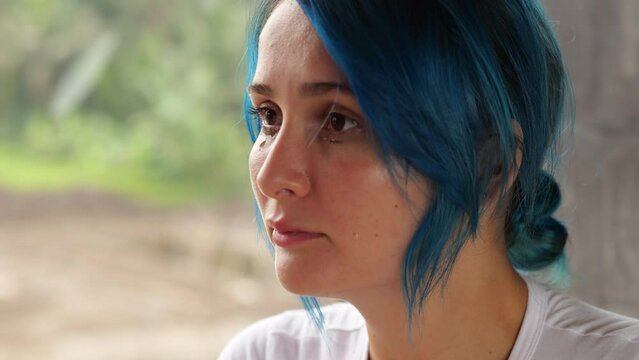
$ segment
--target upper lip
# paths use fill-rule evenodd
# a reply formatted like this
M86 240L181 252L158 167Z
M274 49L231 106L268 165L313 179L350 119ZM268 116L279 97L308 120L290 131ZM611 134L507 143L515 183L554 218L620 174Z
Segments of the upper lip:
M280 233L315 233L317 232L307 230L297 226L292 225L283 219L277 220L266 219L266 224L268 228L273 229Z

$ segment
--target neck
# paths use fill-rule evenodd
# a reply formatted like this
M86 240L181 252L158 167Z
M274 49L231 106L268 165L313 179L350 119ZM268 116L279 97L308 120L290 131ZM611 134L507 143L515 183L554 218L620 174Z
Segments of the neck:
M400 283L387 284L382 288L365 290L346 299L359 309L366 321L369 340L369 360L408 359L507 359L516 339L525 313L527 301L527 289L524 280L515 272L507 258L505 251L478 251L476 244L469 243L462 251L445 286L437 288L428 296L421 311L414 312L412 326L412 339L408 334L408 321Z

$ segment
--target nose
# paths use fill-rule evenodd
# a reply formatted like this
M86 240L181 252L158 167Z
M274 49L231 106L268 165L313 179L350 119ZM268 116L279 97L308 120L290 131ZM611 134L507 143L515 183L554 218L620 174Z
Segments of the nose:
M256 164L258 168L255 178L256 185L260 192L270 198L282 200L305 197L311 190L309 148L306 143L304 134L290 127L283 126L278 134L271 138L267 138L262 145L262 139L258 138L256 145L263 148L257 150L267 154L257 157L261 160L261 164Z

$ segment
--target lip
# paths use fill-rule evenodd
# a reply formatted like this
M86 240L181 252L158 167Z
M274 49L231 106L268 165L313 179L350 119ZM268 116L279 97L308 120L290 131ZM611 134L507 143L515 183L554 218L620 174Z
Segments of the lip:
M274 229L271 236L272 240L277 246L285 248L300 244L320 237L323 235L319 233L302 232L296 231L284 232L280 232L276 229Z
M311 240L316 239L323 236L323 234L296 228L289 226L282 221L267 221L267 226L272 229L271 240L278 246L284 248L289 247L310 241Z

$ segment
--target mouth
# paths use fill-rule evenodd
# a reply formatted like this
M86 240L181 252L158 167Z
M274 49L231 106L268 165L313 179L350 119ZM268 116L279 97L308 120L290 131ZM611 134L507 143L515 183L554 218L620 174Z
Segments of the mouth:
M286 248L302 244L326 235L322 233L314 232L311 230L307 230L293 225L282 217L277 220L266 218L266 225L271 231L271 240L277 247Z
M277 229L273 229L271 237L272 241L278 246L284 248L293 246L313 240L323 236L323 234L319 233L306 232L302 231L286 231L282 232Z

